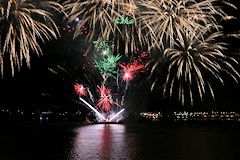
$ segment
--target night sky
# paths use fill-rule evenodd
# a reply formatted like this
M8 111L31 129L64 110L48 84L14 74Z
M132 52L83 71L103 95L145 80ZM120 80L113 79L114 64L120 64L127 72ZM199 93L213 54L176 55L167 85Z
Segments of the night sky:
M73 84L76 79L81 79L82 73L81 67L82 53L82 47L87 47L81 44L84 38L80 37L74 40L72 38L72 32L67 32L62 29L66 24L66 22L62 22L61 16L56 16L56 19L59 23L61 35L58 40L54 40L41 45L43 50L43 55L39 57L32 53L31 65L31 69L24 67L12 78L7 69L2 80L0 80L0 107L22 107L30 109L34 108L43 107L47 104L52 104L55 106L63 106L67 109L77 107L73 101L71 100L74 96ZM162 88L160 84L153 92L150 92L150 86L147 80L147 75L142 73L141 73L140 77L132 81L127 94L126 102L128 105L128 109L134 111L142 111L151 110L151 111L180 109L195 110L231 110L240 111L239 97L240 85L235 83L233 80L226 78L224 88L217 81L215 87L215 101L208 95L206 95L203 102L196 100L194 106L181 106L176 97L171 99L162 96ZM229 12L239 18L223 24L226 32L240 31L240 11L229 10ZM54 75L47 69L58 65L65 66L73 73L73 79ZM239 48L240 40L234 38L230 38L227 40L230 44L230 49L229 54L232 54L240 63L240 57ZM240 73L240 65L237 66ZM237 4L239 9L240 8L240 4Z

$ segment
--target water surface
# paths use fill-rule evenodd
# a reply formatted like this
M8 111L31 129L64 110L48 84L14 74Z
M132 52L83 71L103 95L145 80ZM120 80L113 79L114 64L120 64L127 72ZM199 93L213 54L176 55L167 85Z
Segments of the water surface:
M239 160L240 140L240 127L239 123L222 123L200 124L189 124L185 123L167 124L93 124L89 125L73 124L44 124L40 125L23 123L13 123L9 124L1 124L0 139L0 160L86 160L116 160L120 159L131 160L151 159L155 160L177 160L181 159L188 160Z

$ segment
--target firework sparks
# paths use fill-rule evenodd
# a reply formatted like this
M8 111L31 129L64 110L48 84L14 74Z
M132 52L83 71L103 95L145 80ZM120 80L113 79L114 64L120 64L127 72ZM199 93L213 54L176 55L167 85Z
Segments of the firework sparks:
M104 86L98 87L100 86L96 87L99 89L97 90L100 95L100 100L99 98L98 102L96 106L99 108L102 108L103 111L105 108L106 112L110 112L111 105L113 102L111 96L110 90Z
M98 39L100 40L94 41L93 42L93 43L97 49L97 52L102 53L102 55L107 55L111 54L114 47L114 45L109 44L112 43L105 40L102 38Z
M38 43L38 39L42 40L44 43L44 39L50 40L52 37L57 38L58 32L57 28L52 18L52 14L45 9L49 8L50 9L57 10L62 7L59 3L52 1L44 1L22 0L0 0L0 24L1 22L0 30L0 41L4 43L0 44L1 48L0 47L1 60L0 58L1 69L1 73L3 76L3 59L2 57L8 54L10 59L12 72L12 76L14 76L15 67L19 70L23 64L24 60L29 68L30 66L30 52L31 50L38 55L41 53L41 49Z
M75 32L75 29L77 25L79 22L79 18L76 18L74 22L68 22L61 27L61 29L65 32L72 33L70 32ZM81 30L80 28L79 36L83 36L88 34L90 30L89 29L87 26L82 26Z
M123 6L123 10L129 15L133 17L134 16L137 14L138 10L138 8L132 0L130 3L126 3L128 4Z
M82 85L84 84L75 84L74 87L75 93L80 96L86 96L87 94L87 89Z

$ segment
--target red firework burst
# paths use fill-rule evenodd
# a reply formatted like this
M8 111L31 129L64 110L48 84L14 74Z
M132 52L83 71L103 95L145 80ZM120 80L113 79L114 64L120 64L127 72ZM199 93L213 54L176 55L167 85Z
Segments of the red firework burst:
M120 66L121 67L122 67L124 72L123 75L123 80L128 81L133 80L131 79L135 78L135 76L138 71L142 71L144 69L144 65L136 61L133 62L127 65L123 64L119 64Z
M96 106L99 108L102 108L103 111L104 109L108 112L110 112L111 105L113 102L111 98L111 94L109 89L104 86L99 87L98 85L97 90L100 95L100 100L99 98L98 102Z
M79 96L86 96L87 94L87 89L82 85L84 84L77 84L77 82L74 86L75 93Z

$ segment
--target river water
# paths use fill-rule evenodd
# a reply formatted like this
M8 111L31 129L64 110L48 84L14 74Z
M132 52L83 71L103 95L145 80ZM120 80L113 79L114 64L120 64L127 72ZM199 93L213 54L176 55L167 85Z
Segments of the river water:
M22 123L1 124L0 139L0 160L88 160L139 160L143 159L150 160L211 160L240 160L240 123L223 123L196 123L192 124L186 123L162 124L93 124L89 125L73 124L44 124L38 125L34 124Z

